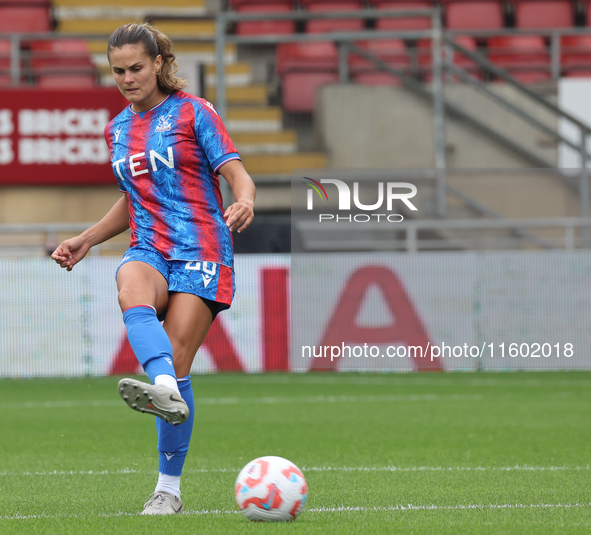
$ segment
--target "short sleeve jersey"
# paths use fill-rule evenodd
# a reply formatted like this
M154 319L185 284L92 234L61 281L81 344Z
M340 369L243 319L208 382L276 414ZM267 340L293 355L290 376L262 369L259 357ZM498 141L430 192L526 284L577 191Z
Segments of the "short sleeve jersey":
M233 268L232 238L223 218L223 207L217 172L222 165L239 156L215 108L206 100L178 91L147 112L136 113L129 106L110 122L105 129L105 137L111 153L111 163L120 188L128 194L131 232L131 246L154 248L168 260L200 260L220 263Z

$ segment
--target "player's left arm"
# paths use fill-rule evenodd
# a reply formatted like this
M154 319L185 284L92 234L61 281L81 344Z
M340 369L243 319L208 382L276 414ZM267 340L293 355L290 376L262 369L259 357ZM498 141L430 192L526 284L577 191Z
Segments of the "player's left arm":
M229 184L233 194L235 202L226 209L224 216L227 225L231 232L235 230L239 233L246 229L250 224L254 217L254 203L256 195L256 188L252 179L245 169L240 160L231 160L220 167L219 172Z

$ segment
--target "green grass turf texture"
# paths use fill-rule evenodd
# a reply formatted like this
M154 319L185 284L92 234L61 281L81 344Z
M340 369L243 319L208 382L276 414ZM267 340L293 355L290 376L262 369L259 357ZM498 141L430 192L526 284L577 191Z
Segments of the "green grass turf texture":
M0 534L95 534L320 533L324 534L373 533L591 533L591 372L400 374L209 375L192 377L196 403L195 429L182 483L184 505L189 514L166 517L142 517L137 515L157 481L157 456L154 418L130 410L118 397L115 378L0 380ZM238 471L249 461L261 455L282 455L303 469L310 489L306 510L294 523L250 523L236 509L233 488Z

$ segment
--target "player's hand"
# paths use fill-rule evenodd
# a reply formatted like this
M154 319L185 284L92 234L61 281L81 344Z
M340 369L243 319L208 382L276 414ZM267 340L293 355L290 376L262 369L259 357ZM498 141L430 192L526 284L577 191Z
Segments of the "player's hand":
M90 247L82 237L78 236L73 238L66 240L60 244L52 254L51 258L63 268L65 268L69 271L81 260L85 257L88 252Z
M224 218L228 227L232 233L235 229L239 234L248 227L254 218L254 203L251 201L237 201L227 208L224 214Z

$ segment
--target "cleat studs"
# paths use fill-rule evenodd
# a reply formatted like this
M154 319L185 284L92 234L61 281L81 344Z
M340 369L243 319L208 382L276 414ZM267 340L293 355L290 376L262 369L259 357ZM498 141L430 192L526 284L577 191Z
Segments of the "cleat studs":
M123 400L127 401L129 398L129 396L125 395L123 396Z

